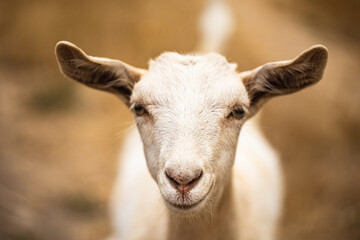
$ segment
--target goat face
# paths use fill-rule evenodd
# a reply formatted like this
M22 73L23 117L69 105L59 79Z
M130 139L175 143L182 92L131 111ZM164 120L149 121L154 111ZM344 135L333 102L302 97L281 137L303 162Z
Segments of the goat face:
M151 62L149 70L134 87L130 102L131 108L134 112L137 125L140 131L144 145L144 149L150 173L158 184L161 194L169 207L178 211L186 211L199 208L208 201L216 199L231 175L231 167L233 163L239 131L246 118L250 101L246 89L235 70L236 66L227 62L224 57L217 54L210 54L203 56L180 55L175 53L164 53L154 61Z
M132 67L120 61L89 56L76 46L68 42L59 42L56 47L56 53L61 71L66 76L90 87L115 93L134 112L137 125L142 138L149 171L158 185L167 206L178 213L189 213L202 210L206 206L210 206L220 199L221 194L230 178L239 133L244 121L254 114L269 97L295 92L315 83L321 79L327 60L327 49L322 46L314 46L290 61L269 63L248 72L236 73L234 64L230 64L219 54L210 54L202 56L182 55L175 53L164 53L151 63L148 71Z

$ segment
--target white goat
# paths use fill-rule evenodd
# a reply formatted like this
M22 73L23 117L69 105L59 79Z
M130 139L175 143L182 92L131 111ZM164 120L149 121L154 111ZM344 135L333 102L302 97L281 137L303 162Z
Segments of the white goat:
M175 53L165 53L150 62L148 70L139 69L116 60L88 56L82 50L71 43L62 41L57 44L56 53L61 71L66 76L90 87L111 92L117 95L133 111L140 136L136 130L132 132L126 144L122 158L121 172L115 188L114 207L115 232L111 239L157 239L208 239L274 239L281 206L282 192L281 176L276 153L266 142L256 127L249 125L238 141L240 130L245 122L256 113L261 105L271 97L295 92L321 80L327 60L327 49L320 45L314 46L301 54L293 60L269 63L250 71L238 73L235 64L228 63L225 58L218 54L212 53L205 55L182 55Z

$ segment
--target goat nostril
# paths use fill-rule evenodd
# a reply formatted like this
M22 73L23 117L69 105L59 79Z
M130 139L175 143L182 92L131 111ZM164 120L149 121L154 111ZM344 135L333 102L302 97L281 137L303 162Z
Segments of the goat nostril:
M203 173L201 170L200 173L193 179L189 182L188 181L187 185L191 185L195 183L202 177Z
M165 174L168 179L169 179L171 184L174 185L175 185L175 187L179 185L179 184L174 178L169 175L167 171L165 171Z

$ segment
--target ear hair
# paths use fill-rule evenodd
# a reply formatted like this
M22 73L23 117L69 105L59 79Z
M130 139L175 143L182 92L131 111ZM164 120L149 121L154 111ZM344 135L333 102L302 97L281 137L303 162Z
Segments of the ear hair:
M288 94L298 91L316 83L322 78L327 61L328 53L327 48L321 45L316 45L302 53L294 59L289 61L274 62L263 65L251 71L241 73L240 76L247 90L251 100L251 106L255 111L270 97Z
M117 60L89 56L83 51L75 45L69 42L62 41L57 43L55 50L56 55L61 72L67 77L93 88L106 91L111 92L120 97L125 104L129 106L129 102L134 84L139 81L142 76L145 72L145 70L139 69Z

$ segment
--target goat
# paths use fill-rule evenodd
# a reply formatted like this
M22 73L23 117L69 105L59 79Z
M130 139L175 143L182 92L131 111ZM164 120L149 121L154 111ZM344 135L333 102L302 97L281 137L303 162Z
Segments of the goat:
M282 196L282 181L277 154L265 140L256 125L246 124L239 139L239 134L245 122L252 117L267 100L273 97L293 93L316 83L322 78L328 55L327 49L321 45L315 45L292 60L268 63L252 70L238 73L236 64L229 63L224 57L216 53L183 55L172 52L165 52L150 62L148 70L140 69L117 60L89 56L82 50L70 42L62 41L56 45L56 54L61 72L67 77L93 88L110 92L118 96L133 113L138 130L134 130L129 137L122 156L121 169L115 188L115 194L113 200L115 231L111 239L115 240L124 239L208 239L239 239L270 240L275 239L277 223L281 212Z

